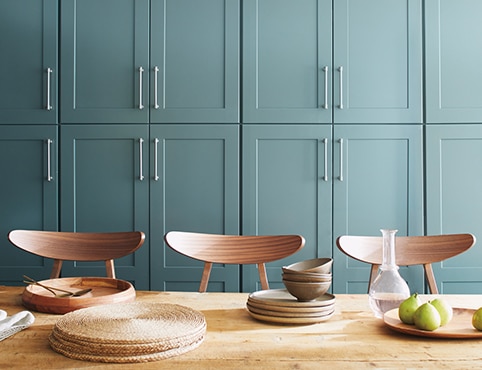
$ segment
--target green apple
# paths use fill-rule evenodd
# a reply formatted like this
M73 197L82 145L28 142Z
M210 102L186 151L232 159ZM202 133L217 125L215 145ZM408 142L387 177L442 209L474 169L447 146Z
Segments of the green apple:
M477 310L474 313L472 317L472 324L474 328L480 331L482 331L482 307Z
M444 300L440 298L438 298L431 301L430 302L437 310L439 312L441 320L440 326L443 326L447 324L452 320L453 314L453 310L451 306Z
M419 306L415 312L413 316L413 320L415 325L418 329L424 330L431 331L435 330L440 327L441 320L440 315L438 311L430 302L426 302Z
M418 298L418 293L414 293L400 304L398 312L400 320L404 323L412 325L414 324L413 317L414 314L417 309L422 303L419 297Z

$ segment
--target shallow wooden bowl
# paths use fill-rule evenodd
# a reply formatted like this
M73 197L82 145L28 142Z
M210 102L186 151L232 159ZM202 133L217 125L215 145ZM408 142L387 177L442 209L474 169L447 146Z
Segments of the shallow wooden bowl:
M123 280L108 278L86 277L74 277L70 278L60 278L40 281L41 284L71 291L76 291L92 287L92 291L80 297L55 297L48 291L40 286L32 285L27 286L22 295L22 301L24 306L29 309L40 312L59 314L67 313L78 309L83 308L106 304L134 301L136 296L135 289L131 283Z

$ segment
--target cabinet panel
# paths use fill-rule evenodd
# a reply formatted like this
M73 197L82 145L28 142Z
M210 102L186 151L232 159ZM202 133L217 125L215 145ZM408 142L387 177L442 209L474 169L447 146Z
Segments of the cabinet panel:
M480 18L482 11L482 2L475 0L425 0L426 74L426 119L428 123L463 123L482 122L482 76L480 72L480 66L482 62L482 49L478 46L482 37L482 25Z
M148 104L149 22L149 0L86 0L80 1L66 0L61 3L61 61L62 65L61 76L62 100L61 123L147 123L149 116Z
M480 185L482 181L482 169L479 162L482 157L482 125L431 125L426 127L427 195L427 234L472 233L479 239L482 234L482 228L479 217L482 212L482 198L480 192ZM478 293L482 284L482 270L480 263L482 254L479 246L477 244L465 253L438 264L432 264L440 292L445 294Z
M422 126L373 126L336 126L334 134L334 182L333 186L334 218L334 242L339 235L366 235L381 236L380 229L385 228L399 229L397 235L423 235L423 199ZM335 293L367 293L370 266L347 257L334 244L334 276L333 287ZM423 272L420 266L401 268L401 273L407 280L412 291L424 292Z
M119 125L115 126L99 125L94 126L84 125L70 125L61 127L61 172L62 176L61 209L61 230L66 231L89 232L127 231L138 230L146 233L146 241L142 247L132 255L127 256L115 261L116 271L118 278L133 281L137 289L149 289L148 200L148 158L147 153L148 125ZM105 268L103 263L75 263L65 263L63 270L63 276L105 276Z
M281 280L281 266L302 260L319 257L331 257L331 214L332 210L331 189L331 126L299 126L249 125L242 128L242 139L243 187L242 191L243 213L242 234L249 235L302 234L306 240L305 247L293 256L267 264L268 279L272 288L283 288ZM243 291L252 291L260 289L258 274L255 266L243 266Z
M150 213L151 231L151 289L168 290L197 291L202 274L203 263L181 255L167 247L162 239L166 232L174 230L224 234L239 234L239 127L235 125L151 125L151 209ZM239 265L213 265L208 291L239 291ZM156 139L159 140L156 150Z
M1 175L0 190L0 284L15 285L20 285L22 281L22 275L26 274L34 278L44 279L49 277L52 266L52 261L24 252L10 244L7 238L8 232L15 229L58 230L58 200L57 153L58 142L56 126L18 126L0 125L0 171ZM48 143L49 138L53 143Z
M0 4L0 49L2 53L0 60L0 124L57 124L57 33L58 13L56 0L46 0L42 1L34 0L2 0Z
M151 123L199 123L239 123L239 81L240 9L239 0L151 0Z
M323 66L331 66L331 50L332 40L331 21L332 13L330 0L244 0L243 5L243 123L302 123L331 122L331 110L322 108L328 93L324 83L331 84L331 79L323 73Z
M422 0L366 0L362 2L355 0L334 1L334 77L334 123L422 123Z

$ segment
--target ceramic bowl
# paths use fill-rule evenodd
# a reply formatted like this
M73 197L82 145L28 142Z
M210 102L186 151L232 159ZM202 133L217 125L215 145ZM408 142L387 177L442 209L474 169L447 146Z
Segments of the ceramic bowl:
M283 272L282 277L285 280L301 282L331 282L332 278L331 274L316 276L308 276L304 274L284 273Z
M300 272L313 273L324 274L331 273L331 269L333 262L333 258L315 258L294 263L290 265L283 267L283 272Z
M327 292L331 285L331 281L327 282L296 282L283 279L284 284L289 293L298 299L298 301L304 302L311 301L321 296Z

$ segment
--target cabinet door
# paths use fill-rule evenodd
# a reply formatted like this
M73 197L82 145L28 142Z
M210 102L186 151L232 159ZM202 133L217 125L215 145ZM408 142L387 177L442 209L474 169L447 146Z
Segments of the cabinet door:
M332 224L331 175L331 126L299 125L276 126L272 125L250 125L243 127L242 143L243 187L242 195L243 209L242 234L250 235L300 234L306 238L305 248L295 254L284 259L266 264L270 288L282 288L281 275L281 266L302 260L320 257L331 257ZM259 277L255 266L247 265L243 267L243 291L254 291L260 289Z
M52 260L42 258L20 250L9 243L7 236L8 232L15 229L57 230L58 226L57 171L57 149L58 143L56 126L16 126L0 125L0 171L1 175L0 186L0 284L13 285L20 285L24 274L39 279L47 279L50 275L52 264Z
M334 208L334 240L341 235L362 235L381 236L380 228L398 229L397 235L423 235L423 195L422 152L422 127L418 125L356 126L335 126L334 169L334 192L333 196ZM352 259L343 254L334 244L334 275L333 288L335 293L367 293L370 265ZM424 292L423 273L421 266L401 268L401 273L407 280L412 292Z
M331 0L243 0L243 123L306 123L331 122L330 100L332 45L331 19L332 13Z
M61 86L62 90L61 111L61 123L147 123L149 114L148 104L149 22L149 0L85 0L81 1L63 0L61 10Z
M422 123L422 9L421 0L336 0L334 4L334 82L334 123Z
M0 48L2 55L0 59L0 124L57 124L57 25L57 0L39 0L1 0L0 5Z
M151 123L239 123L239 81L240 9L239 0L151 0Z
M426 0L425 4L426 92L426 119L428 123L482 123L482 75L479 70L482 63L482 50L479 46L482 35L482 24L480 20L482 12L482 2L475 0Z
M142 247L133 254L115 261L116 276L121 279L132 281L138 289L149 289L148 197L148 158L147 153L148 125L119 125L115 126L101 125L94 126L84 125L71 125L61 127L61 177L61 230L66 231L90 232L130 231L137 230L146 232L146 241ZM103 262L65 263L62 272L63 276L105 276L105 267Z
M480 162L482 155L482 125L431 125L426 127L426 156L427 168L426 172L427 184L427 235L458 233L472 233L479 239L482 235L482 226L480 220L480 216L482 212L482 199L480 189L482 181L482 169ZM447 294L479 293L482 288L482 270L480 262L482 256L481 247L477 245L460 255L433 265L434 272L440 293Z
M202 262L183 256L166 246L163 239L165 233L172 230L222 234L239 234L239 127L235 125L151 125L151 176L150 180L151 208L150 214L151 230L151 289L159 290L198 291L204 265ZM214 265L209 282L208 291L239 291L239 265Z

